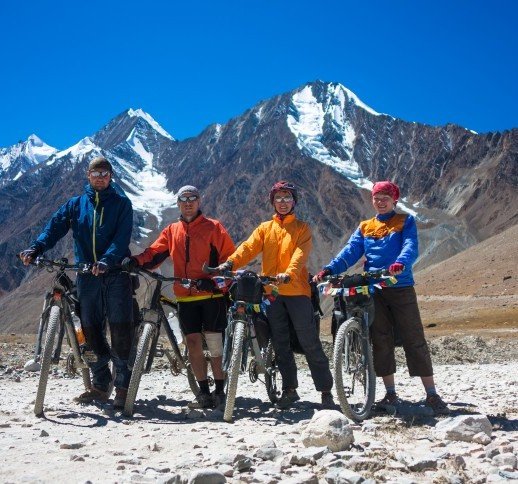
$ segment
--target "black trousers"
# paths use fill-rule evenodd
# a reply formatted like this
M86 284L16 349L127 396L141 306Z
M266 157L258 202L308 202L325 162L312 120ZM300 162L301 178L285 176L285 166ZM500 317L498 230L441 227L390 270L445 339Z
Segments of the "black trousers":
M313 319L313 309L310 298L306 296L278 296L273 303L267 307L267 314L272 336L272 341L283 382L283 389L298 388L297 369L293 353L290 343L290 320L294 328L306 358L317 391L330 391L333 385L333 381L328 360L323 350Z

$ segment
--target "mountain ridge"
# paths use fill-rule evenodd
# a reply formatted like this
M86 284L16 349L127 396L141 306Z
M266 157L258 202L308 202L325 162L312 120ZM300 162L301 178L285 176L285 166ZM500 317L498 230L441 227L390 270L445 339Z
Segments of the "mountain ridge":
M391 178L400 185L402 193L401 209L417 216L421 248L417 269L440 261L518 222L518 129L480 135L453 124L437 127L407 122L373 110L340 84L317 81L262 101L225 123L207 126L198 136L179 141L160 132L164 129L147 113L129 108L108 122L98 131L65 150L56 153L0 188L0 297L12 291L28 277L25 269L13 263L12 257L35 237L53 212L71 196L82 193L89 159L99 155L106 156L114 166L114 177L131 199L135 209L133 248L149 243L162 227L177 216L175 192L184 184L196 184L203 194L202 209L208 216L222 220L236 242L243 240L262 221L271 217L272 211L267 199L269 187L278 179L291 179L300 187L300 198L296 213L312 227L314 246L309 263L311 270L316 270L338 251L360 220L373 216L369 190L375 180ZM71 252L68 238L51 253L58 257Z

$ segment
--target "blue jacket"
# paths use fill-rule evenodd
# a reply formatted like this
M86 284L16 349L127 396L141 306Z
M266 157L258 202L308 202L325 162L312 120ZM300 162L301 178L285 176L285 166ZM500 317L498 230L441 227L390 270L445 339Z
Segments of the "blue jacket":
M413 216L404 214L396 214L393 210L390 214L378 215L371 219L362 221L345 246L339 253L324 269L328 269L333 274L338 274L346 271L348 267L353 265L364 255L366 259L364 266L365 271L375 271L388 268L391 264L398 262L404 265L405 269L398 277L396 287L414 286L414 282L412 270L412 266L418 255L418 248L417 227Z
M84 195L73 197L55 212L40 235L32 246L38 248L43 252L52 248L71 228L73 232L75 259L75 263L93 263L99 261L106 263L110 269L120 263L123 258L130 255L129 245L131 236L133 221L133 212L131 202L119 187L114 187L112 182L105 190L99 192L95 191L90 184L86 185Z

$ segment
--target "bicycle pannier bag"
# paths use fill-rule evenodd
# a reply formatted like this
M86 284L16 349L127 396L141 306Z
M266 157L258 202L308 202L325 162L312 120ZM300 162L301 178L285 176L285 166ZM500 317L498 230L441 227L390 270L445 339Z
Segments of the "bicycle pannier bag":
M231 298L235 301L243 301L252 304L260 304L262 301L262 297L264 290L263 285L258 277L253 274L243 273L232 286L230 290Z

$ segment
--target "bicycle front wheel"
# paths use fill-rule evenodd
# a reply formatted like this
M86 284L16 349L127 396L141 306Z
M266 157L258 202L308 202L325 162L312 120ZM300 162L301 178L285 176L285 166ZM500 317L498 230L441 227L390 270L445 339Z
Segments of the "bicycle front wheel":
M50 311L48 320L45 343L42 353L40 374L34 410L35 415L39 417L43 415L43 406L48 380L52 359L53 353L55 349L57 330L60 322L61 314L61 310L59 306L53 306Z
M245 333L245 321L234 321L235 326L232 341L232 347L231 358L228 370L227 379L227 393L223 419L227 422L231 422L235 403L238 379L242 363L243 344Z
M155 328L152 324L146 323L144 326L143 330L138 342L131 377L129 384L123 414L129 417L133 416L134 409L134 405L145 363L150 351L150 344L154 335Z
M334 376L337 395L342 412L351 419L358 422L363 420L369 416L375 396L375 377L370 340L363 335L361 323L357 318L351 318L340 326L336 335L333 358L334 362Z

